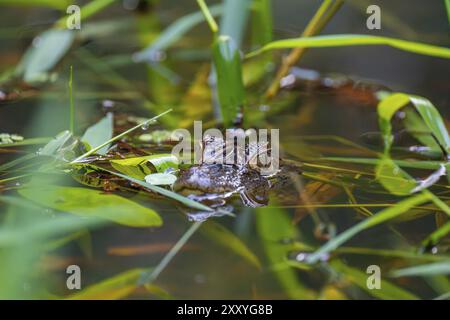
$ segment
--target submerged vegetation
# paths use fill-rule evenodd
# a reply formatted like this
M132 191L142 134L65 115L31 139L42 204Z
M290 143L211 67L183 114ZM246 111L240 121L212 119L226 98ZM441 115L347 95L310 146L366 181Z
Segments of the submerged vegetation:
M325 73L302 68L315 60L315 47L325 51L365 45L375 50L388 46L399 50L383 51L386 60L396 53L403 59L423 59L437 70L446 68L450 54L448 39L438 37L400 39L408 28L391 12L388 21L397 36L365 34L332 34L328 28L346 8L358 9L357 1L326 0L308 7L315 9L300 37L278 37L274 31L273 0L186 1L190 10L182 15L173 6L152 0L131 1L99 0L81 2L81 30L67 30L66 1L0 1L1 16L26 10L37 15L49 12L52 23L29 28L25 19L20 26L14 21L0 33L2 45L0 67L0 298L81 299L172 298L409 299L449 297L450 149L447 73L437 99L408 93L410 87L380 76L377 83L359 77L336 74L332 63L323 68ZM188 165L170 153L178 141L171 132L175 129L189 129L200 119L206 128L280 128L280 169L268 177L247 163L241 166L220 164ZM78 264L83 271L82 288L74 293L66 287L66 268ZM381 267L381 290L372 290L367 286L368 266ZM444 1L434 9L445 22L449 2ZM17 33L22 32L27 50L16 50ZM348 59L353 62L365 54L351 50ZM208 148L207 135L192 143ZM257 145L256 150L245 149L247 156L261 151Z

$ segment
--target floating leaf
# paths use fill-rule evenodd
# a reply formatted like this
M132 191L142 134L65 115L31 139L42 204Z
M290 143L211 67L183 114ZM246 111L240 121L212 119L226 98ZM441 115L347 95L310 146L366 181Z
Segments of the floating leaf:
M44 185L37 187L30 187L18 190L19 194L28 199L43 206L62 211L84 216L100 217L123 225L135 227L145 227L158 226L162 225L162 220L156 212L127 199L113 194L106 194L95 190L84 188Z
M87 143L90 147L94 148L100 146L103 142L111 139L113 135L113 113L109 113L95 124L88 128L85 132L81 139L82 141ZM97 154L105 155L110 145L106 145L97 151Z
M145 176L145 181L153 185L170 185L174 184L177 179L178 178L174 175L169 173L155 173Z
M211 220L207 220L209 221L203 222L200 232L204 234L213 241L229 249L249 262L256 267L260 269L261 265L259 259L255 255L239 238L226 228L220 224L215 222Z

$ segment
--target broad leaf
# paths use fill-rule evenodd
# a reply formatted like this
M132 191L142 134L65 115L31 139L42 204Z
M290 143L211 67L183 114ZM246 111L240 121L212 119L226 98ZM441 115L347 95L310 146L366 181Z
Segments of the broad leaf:
M92 189L51 185L44 185L37 187L35 186L22 189L18 191L22 196L42 206L83 216L87 216L98 217L113 221L120 224L133 227L141 227L162 226L162 220L156 212L127 199L113 194L106 194Z

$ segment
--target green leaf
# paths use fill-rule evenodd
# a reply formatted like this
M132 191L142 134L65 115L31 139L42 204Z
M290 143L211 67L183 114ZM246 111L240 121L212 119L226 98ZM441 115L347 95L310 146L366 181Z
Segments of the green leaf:
M423 241L423 245L426 246L430 245L431 244L435 244L437 243L448 234L450 233L450 221L440 227L431 234L424 240Z
M23 75L23 79L28 82L33 82L43 80L47 80L48 74L69 50L75 38L75 34L72 30L51 29L40 35L36 44L30 47L26 52L18 67L17 72Z
M132 269L119 274L93 285L89 286L78 293L75 293L67 298L71 300L112 300L125 298L135 291L138 286L137 284L140 277L144 272L149 271L146 269Z
M449 24L450 26L450 0L444 0L447 14L447 16Z
M310 263L316 263L325 255L334 250L354 236L360 232L397 217L408 212L413 207L431 201L429 193L422 193L408 198L397 203L396 206L385 209L353 226L330 240L315 252L307 257L306 261Z
M148 157L148 161L154 166L157 172L164 172L169 169L177 169L178 167L178 161L177 157L171 154L156 154L158 155L153 155Z
M111 139L113 135L113 113L109 113L96 123L87 129L81 139L84 142L88 143L89 146L93 148L97 147L103 143L103 142ZM97 153L103 155L108 151L109 145L107 145L97 151Z
M421 265L395 270L391 272L391 276L394 277L423 276L444 275L450 275L450 259L449 261L441 262L434 263Z
M113 167L120 172L124 174L137 179L144 180L145 177L153 172L148 166L150 162L158 173L164 173L168 168L178 169L178 160L174 155L170 154L160 154L158 155L154 155L138 157L134 157L125 159L121 159L111 160L110 162Z
M117 1L118 0L93 0L81 7L80 14L81 18L82 16L83 21L87 20L88 18L98 13L113 3ZM64 28L66 27L66 20L67 18L68 17L64 16L56 23L57 27Z
M222 225L211 220L207 220L207 221L203 223L199 231L205 235L213 241L221 245L235 253L243 258L251 264L260 269L261 267L260 261L254 253L234 234Z
M198 11L187 15L178 19L161 33L148 47L141 51L135 54L134 59L139 62L147 60L152 62L154 59L155 53L166 50L172 45L178 41L179 41L182 36L191 29L205 20L202 12ZM216 16L220 14L223 10L221 5L215 5L210 7L210 11L212 16Z
M268 259L272 266L286 265L286 268L274 268L275 275L281 285L291 299L310 299L314 297L310 291L300 282L296 271L287 265L287 258L290 248L281 242L285 239L294 239L298 237L298 233L288 216L283 210L275 208L258 208L256 215L257 230L262 240L262 243Z
M110 160L112 167L124 174L143 181L144 177L152 172L150 168L146 165L148 161L148 155L143 157L137 157L122 159Z
M413 53L443 58L450 58L450 49L421 43L386 37L354 34L337 34L335 35L331 35L308 37L289 39L274 41L266 45L262 48L247 55L247 57L252 57L269 50L276 49L301 47L306 48L311 48L351 46L376 45L385 45Z
M252 4L252 44L262 46L272 41L273 37L273 30L272 7L271 9L272 1L270 0L255 0Z
M416 139L423 145L429 147L431 152L435 152L436 154L441 155L442 151L435 139L433 138L432 133L426 125L421 117L415 110L411 109L405 109L405 116L403 120L404 125L408 132L410 134Z
M60 133L37 152L41 156L55 156L60 149L68 142L71 137L72 139L72 133L67 130Z
M177 179L178 178L174 175L169 173L153 173L155 174L150 174L146 176L145 177L145 181L153 185L170 185L174 184Z
M226 36L219 36L215 41L213 45L213 59L217 81L217 87L221 113L224 124L226 127L231 126L238 115L245 102L245 94L242 75L241 59L239 51L230 37Z
M381 289L368 289L367 283L368 275L355 268L348 266L340 261L336 260L330 263L333 269L343 274L344 277L350 281L369 294L379 299L388 300L416 300L419 298L411 293L399 287L388 281L381 279Z
M420 115L431 132L437 140L442 147L450 154L450 138L444 122L440 114L434 105L427 99L418 96L410 95L410 100Z
M385 157L381 159L376 168L376 177L378 181L386 189L391 193L397 195L409 195L416 188L417 184L415 180L411 178L408 174L399 167L389 157Z
M249 11L252 0L224 0L224 12L221 18L220 25L220 34L223 35L228 36L234 40L238 48L242 47L241 46L242 40L244 36L248 18Z
M98 217L113 221L120 224L133 227L141 227L162 226L162 220L156 212L150 209L137 204L134 202L114 194L106 194L95 190L84 188L44 185L37 187L35 186L25 188L18 190L19 194L28 199L40 205L61 211L68 212L81 216Z
M93 154L104 147L120 139L143 126L145 126L155 122L156 120L157 119L166 114L172 111L172 109L170 109L152 118L146 120L127 130L102 143L102 144L88 151L82 155L75 159L71 161L71 164L75 164L85 158Z
M441 146L448 152L450 152L450 138L442 118L435 106L430 101L425 98L413 95L409 95L402 93L394 93L382 99L378 106L378 111L380 126L385 142L385 150L389 150L392 142L392 130L390 122L394 114L400 109L411 103L417 111L423 120L428 132L432 133ZM417 119L413 119L414 123L417 123ZM433 148L435 144L428 145ZM423 126L415 129L423 129Z
M395 164L401 167L410 168L421 169L436 170L440 167L442 163L437 161L419 161L397 160L392 160ZM324 157L323 160L348 163L352 163L370 165L378 165L381 160L373 158L356 158L334 157Z
M61 0L57 1L53 0L0 0L0 5L22 6L39 6L52 8L64 10L70 5L71 1L67 0Z

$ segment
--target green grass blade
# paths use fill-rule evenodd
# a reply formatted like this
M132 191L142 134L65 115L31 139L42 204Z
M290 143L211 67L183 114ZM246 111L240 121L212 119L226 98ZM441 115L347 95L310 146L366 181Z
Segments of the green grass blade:
M197 2L200 7L210 28L213 33L217 33L218 31L218 26L214 18L204 0L197 0Z
M448 19L449 23L450 26L450 0L444 0L445 5Z
M405 268L392 271L391 274L392 277L396 277L421 276L446 275L450 275L450 259L449 261L432 263Z
M155 268L154 270L146 273L139 279L139 284L147 284L153 282L166 267L172 260L179 251L187 242L191 237L198 229L203 223L198 221L193 223L189 228L171 249L164 257L161 261Z
M269 261L272 266L285 266L288 268L274 268L275 275L281 285L291 299L312 299L314 296L299 279L297 273L288 264L287 258L290 248L280 242L284 239L294 239L298 237L298 231L294 226L286 213L282 209L266 208L258 208L256 215L257 230L261 238L264 250Z
M70 101L69 118L69 129L72 134L74 134L75 120L75 109L74 105L73 86L73 66L70 66L70 70L69 87L69 97Z
M240 111L244 104L245 98L245 93L242 75L241 57L240 53L233 40L233 39L227 36L219 36L215 41L213 45L213 59L217 81L217 87L220 106L223 122L226 127L231 126L236 119Z
M420 298L411 293L384 279L381 279L381 288L372 290L368 288L367 281L368 275L355 268L348 266L340 261L336 260L330 263L331 267L343 275L347 279L369 294L376 298L386 300L416 300Z
M433 245L439 242L439 241L450 233L450 221L449 221L429 235L426 239L422 241L422 246L424 247L428 247L429 245Z
M308 263L316 263L325 255L334 250L360 232L399 216L408 212L413 207L431 201L429 194L425 193L422 193L400 201L396 206L385 209L353 226L330 240L315 252L306 258Z
M263 46L267 44L273 40L273 27L272 10L271 6L272 2L271 0L255 0L252 4L252 46Z
M80 15L83 20L83 21L96 14L104 9L113 3L117 1L118 0L94 0L81 7ZM67 17L65 16L63 17L57 21L56 26L62 28L66 27L66 21Z
M15 166L31 160L36 158L38 156L34 153L30 153L11 161L0 165L0 172L6 171L7 170Z
M158 115L139 124L110 139L106 141L98 146L90 150L84 154L75 159L76 160L71 161L71 164L74 164L89 156L93 154L112 143L118 140L137 129L138 129L143 126L145 126L151 123L157 119L168 113L172 111L172 109L170 109Z
M350 34L339 34L337 35L331 35L310 37L289 39L275 41L268 44L262 48L248 54L247 57L252 57L269 50L277 49L303 47L314 48L332 47L351 46L385 45L402 50L418 54L449 59L450 57L450 49L442 47L415 42L386 37L366 35Z
M442 163L437 161L419 161L397 160L391 160L400 167L420 169L435 170L439 169ZM323 160L337 162L361 164L370 165L378 165L381 160L373 158L355 158L333 157L324 157Z
M406 172L401 169L392 161L390 157L383 157L380 161L376 167L375 174L378 181L383 187L391 193L399 196L412 194L418 185L416 181L409 176Z
M220 25L220 34L228 36L232 38L235 42L237 47L240 48L244 36L249 13L249 9L252 1L250 0L224 0L224 12L221 18Z

